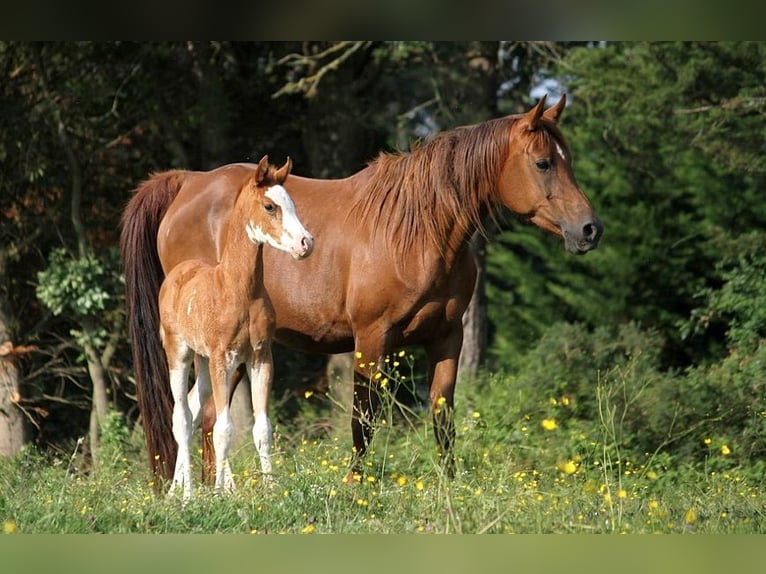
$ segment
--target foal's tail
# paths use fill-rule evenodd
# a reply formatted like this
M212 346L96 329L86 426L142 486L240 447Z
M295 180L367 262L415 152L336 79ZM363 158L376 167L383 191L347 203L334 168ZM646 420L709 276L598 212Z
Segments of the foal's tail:
M185 171L175 170L153 175L139 186L123 212L120 245L125 283L129 331L131 339L138 401L147 448L156 488L160 488L163 480L172 478L177 449L172 433L172 410L173 406L166 360L159 336L159 290L164 277L157 249L157 232L161 221L178 192L185 177Z

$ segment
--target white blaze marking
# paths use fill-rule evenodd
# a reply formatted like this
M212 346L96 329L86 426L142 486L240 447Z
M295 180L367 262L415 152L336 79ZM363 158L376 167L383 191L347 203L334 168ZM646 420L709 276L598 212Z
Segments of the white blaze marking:
M561 158L566 161L566 158L563 150L559 144L558 142L555 142L556 149Z
M264 232L261 226L256 224L251 219L246 226L246 232L250 240L256 243L266 243L276 248L289 252L299 247L303 238L313 239L303 226L297 216L294 203L285 189L280 185L271 186L264 194L282 209L282 237L276 238Z
M310 238L310 235L300 222L297 215L294 203L285 188L280 185L271 186L264 194L282 208L282 222L283 232L279 242L282 249L291 250L294 246L299 247L302 237Z

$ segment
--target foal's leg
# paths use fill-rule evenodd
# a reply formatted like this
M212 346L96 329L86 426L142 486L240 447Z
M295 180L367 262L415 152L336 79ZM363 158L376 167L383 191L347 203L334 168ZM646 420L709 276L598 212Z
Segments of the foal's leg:
M172 419L173 427L173 434L178 446L178 450L173 480L169 491L169 495L174 493L178 488L182 489L184 502L192 497L190 452L192 432L192 417L187 400L188 386L188 376L191 364L191 353L186 349L180 349L174 354L169 352L168 356L170 385L174 403Z
M259 455L261 468L266 478L270 478L272 470L271 454L272 426L268 416L268 401L273 379L273 361L270 346L263 345L267 348L255 351L250 367L251 392L254 421L252 432L254 443Z
M227 352L227 356L223 357L219 356L211 357L209 362L213 396L216 410L216 421L213 427L213 442L215 451L216 469L215 490L225 489L231 491L235 490L235 485L228 460L229 448L233 432L233 425L231 419L229 405L229 389L233 375L238 365L236 357Z
M195 358L196 381L194 386L188 394L188 402L192 414L193 428L196 429L200 424L204 412L203 407L212 395L212 388L209 369L209 359L198 354Z

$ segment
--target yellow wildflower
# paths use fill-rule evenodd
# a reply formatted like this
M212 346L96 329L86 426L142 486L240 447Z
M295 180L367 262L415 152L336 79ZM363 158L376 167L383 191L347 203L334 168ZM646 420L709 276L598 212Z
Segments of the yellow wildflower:
M656 510L658 507L659 506L657 501L655 500L650 500L648 504L648 508L651 510Z
M712 442L712 439L709 437L705 437L703 441L705 445L710 446Z
M686 512L684 516L684 520L687 525L693 524L697 519L698 514L695 508L691 506Z
M574 461L569 460L559 465L559 469L566 474L570 475L575 473L577 469L577 466Z
M356 351L355 354L355 358L359 359L362 358L362 353L360 351Z
M418 480L415 485L417 490L422 491L424 488L424 484L422 480Z
M306 390L304 393L304 397L307 399L311 397L314 393L312 390Z
M551 431L555 430L558 426L558 425L555 419L551 418L547 418L542 420L541 425L543 429L547 431Z
M730 449L726 444L722 445L720 451L723 456L727 456L731 454L731 450Z
M4 534L13 534L17 533L18 528L16 523L13 519L9 519L4 522L3 526L3 530Z
M400 487L406 485L407 481L407 478L404 476L399 476L397 479L397 483Z
M620 499L626 499L627 497L627 491L623 489L619 489L617 493L617 497Z
M301 533L304 534L310 534L316 531L314 524L307 524L306 526L301 529Z

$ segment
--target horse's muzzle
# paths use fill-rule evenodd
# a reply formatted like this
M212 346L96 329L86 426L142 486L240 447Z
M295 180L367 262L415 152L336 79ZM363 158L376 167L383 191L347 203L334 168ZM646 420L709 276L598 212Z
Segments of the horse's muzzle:
M597 247L603 232L603 225L599 218L595 217L582 225L580 229L572 230L563 229L565 247L570 253L577 254L583 254Z
M292 254L295 259L303 259L309 256L313 250L314 244L314 240L312 235L308 234L301 237L299 246L293 249Z

